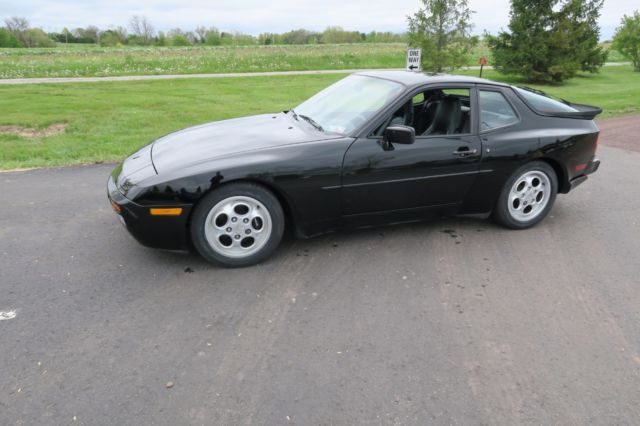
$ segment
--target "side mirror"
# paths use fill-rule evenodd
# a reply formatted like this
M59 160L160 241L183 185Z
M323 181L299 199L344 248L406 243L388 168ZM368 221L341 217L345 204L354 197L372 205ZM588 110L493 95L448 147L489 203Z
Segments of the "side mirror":
M413 144L415 141L415 130L413 127L402 125L396 125L388 127L384 130L384 142L388 144Z

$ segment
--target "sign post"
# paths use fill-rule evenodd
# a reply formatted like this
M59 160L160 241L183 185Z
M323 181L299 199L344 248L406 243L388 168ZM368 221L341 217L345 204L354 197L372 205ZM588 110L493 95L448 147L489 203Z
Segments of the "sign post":
M479 77L482 78L483 68L488 62L487 58L484 56L483 56L479 58L480 72Z
M417 48L418 49L408 49L407 53L407 57L406 70L415 72L419 72L421 69L421 49Z

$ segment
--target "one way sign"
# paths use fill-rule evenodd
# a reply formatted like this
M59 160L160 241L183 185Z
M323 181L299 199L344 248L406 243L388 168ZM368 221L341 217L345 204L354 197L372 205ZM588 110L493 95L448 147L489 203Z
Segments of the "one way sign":
M421 70L421 49L408 49L407 54L407 61L406 68L408 71L412 71L416 72Z

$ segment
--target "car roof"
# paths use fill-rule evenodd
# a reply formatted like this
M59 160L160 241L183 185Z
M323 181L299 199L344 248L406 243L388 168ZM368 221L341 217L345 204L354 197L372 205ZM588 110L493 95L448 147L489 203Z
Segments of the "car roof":
M509 85L491 80L468 76L441 74L421 73L399 70L392 70L388 71L366 71L354 73L357 75L379 78L395 81L409 87L420 86L427 84L452 83L481 84L500 86L505 87L509 87Z

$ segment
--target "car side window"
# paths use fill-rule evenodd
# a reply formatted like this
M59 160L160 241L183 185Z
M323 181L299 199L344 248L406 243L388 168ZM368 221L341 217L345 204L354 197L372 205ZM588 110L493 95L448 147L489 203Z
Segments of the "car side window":
M438 88L426 90L415 95L390 115L373 134L382 135L386 127L400 125L413 127L417 137L423 137L468 134L471 130L471 92L469 88Z
M479 90L479 96L481 131L486 131L510 125L518 121L518 117L516 113L502 93L495 91Z
M471 123L471 92L469 88L438 88L425 91L423 94L425 100L419 108L414 113L413 126L415 129L417 137L424 137L467 134L470 133Z

